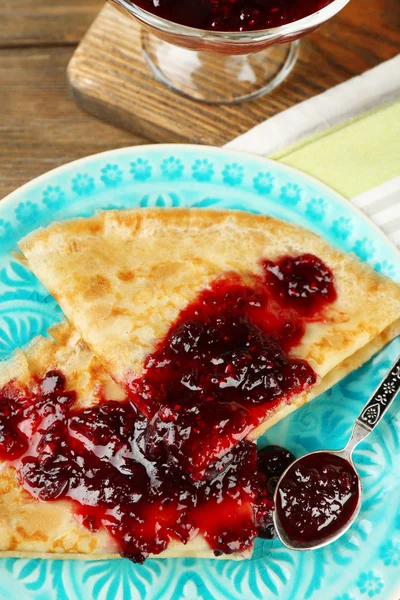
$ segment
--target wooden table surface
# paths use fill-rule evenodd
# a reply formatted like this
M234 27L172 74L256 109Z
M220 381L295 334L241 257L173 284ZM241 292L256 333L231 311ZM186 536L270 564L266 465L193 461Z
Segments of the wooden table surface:
M146 143L146 139L99 121L78 108L70 97L65 75L66 66L82 36L104 4L104 0L2 0L0 27L0 198L31 179L55 167L80 157L113 148ZM351 0L350 4L337 16L302 41L302 49L299 61L290 77L269 96L265 96L259 104L260 121L298 102L321 92L400 53L400 0Z

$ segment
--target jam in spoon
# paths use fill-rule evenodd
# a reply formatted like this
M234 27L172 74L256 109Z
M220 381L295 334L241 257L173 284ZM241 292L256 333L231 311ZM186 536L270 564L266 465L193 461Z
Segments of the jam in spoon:
M339 451L316 451L303 456L290 465L283 473L278 482L274 495L275 510L273 516L274 525L279 538L288 548L296 550L309 550L325 546L338 538L347 531L357 518L361 505L362 485L352 459L353 450L378 424L389 406L395 398L400 388L400 356L391 369L363 408L354 425L350 439L344 449Z

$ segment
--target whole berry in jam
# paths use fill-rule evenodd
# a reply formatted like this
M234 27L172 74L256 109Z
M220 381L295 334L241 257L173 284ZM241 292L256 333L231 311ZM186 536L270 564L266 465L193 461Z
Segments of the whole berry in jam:
M56 393L63 389L66 383L64 375L60 372L55 370L47 372L45 376L42 380L40 384L42 396L48 396Z
M23 419L23 415L25 396L22 390L21 390L12 382L0 390L0 460L13 460L18 458L25 453L28 447L29 443L27 436L19 429L19 425Z
M272 520L273 501L272 501L276 485L279 479L288 466L295 460L294 455L285 448L275 445L268 445L257 453L257 466L260 484L263 491L260 495L269 499L270 503L269 511L260 511L257 506L255 511L258 528L258 536L267 539L274 537L275 532Z
M258 470L265 475L266 479L276 478L280 478L283 473L291 463L295 461L295 456L289 451L281 446L273 445L269 445L258 452L257 461Z
M277 262L263 261L266 283L276 298L284 304L307 316L315 314L327 304L335 301L336 295L332 271L318 258L310 254L304 254L294 257L284 257Z

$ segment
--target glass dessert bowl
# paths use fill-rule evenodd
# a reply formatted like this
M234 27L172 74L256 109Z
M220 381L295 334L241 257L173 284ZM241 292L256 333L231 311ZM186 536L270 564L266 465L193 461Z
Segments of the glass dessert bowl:
M339 12L350 0L194 0L192 5L186 0L108 0L127 15L136 19L142 26L142 47L144 56L156 79L178 93L195 100L213 104L232 104L258 97L272 90L284 80L293 68L299 53L299 38L310 32Z

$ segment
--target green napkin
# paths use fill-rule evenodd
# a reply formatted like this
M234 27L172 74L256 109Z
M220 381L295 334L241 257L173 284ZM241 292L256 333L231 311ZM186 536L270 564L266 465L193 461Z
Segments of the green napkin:
M396 101L320 133L310 138L303 140L284 150L269 156L283 163L294 167L319 179L346 197L350 198L369 190L395 177L400 175L400 101Z

